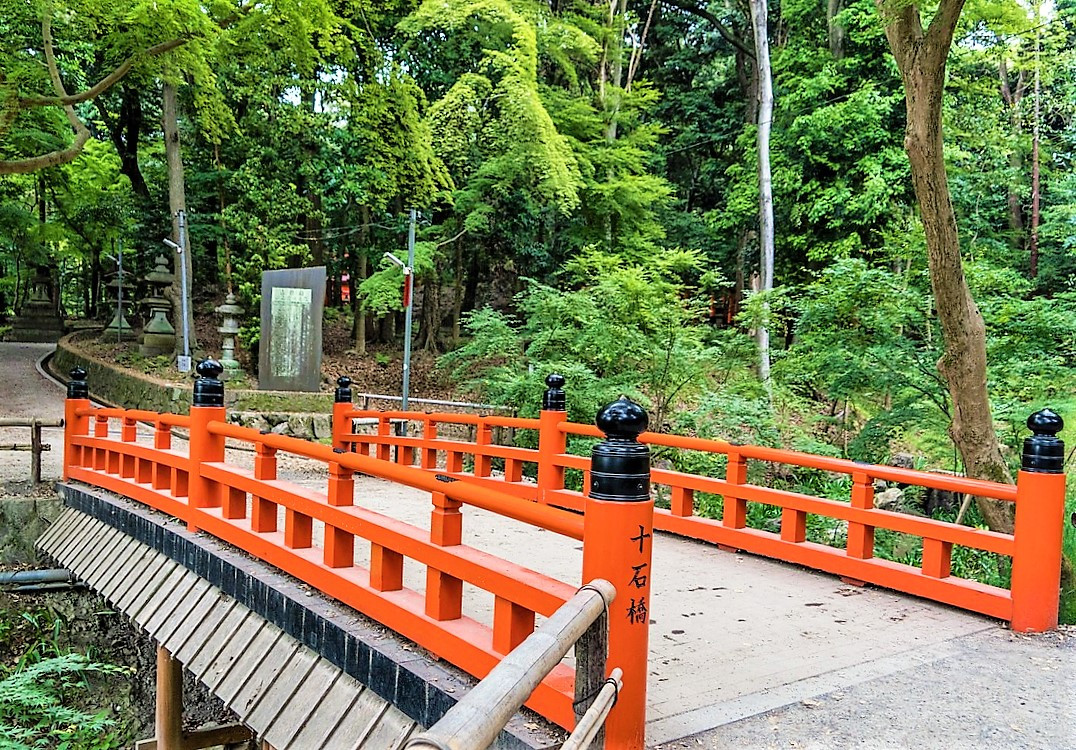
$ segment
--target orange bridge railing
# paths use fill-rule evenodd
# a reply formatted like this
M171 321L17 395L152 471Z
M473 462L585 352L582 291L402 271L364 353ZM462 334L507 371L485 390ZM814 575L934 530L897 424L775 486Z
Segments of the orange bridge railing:
M1063 443L1054 436L1062 429L1061 419L1048 410L1032 415L1027 424L1035 433L1025 444L1024 466L1013 485L701 438L646 432L638 437L645 444L727 457L725 476L705 476L655 468L650 480L669 501L669 509L656 509L654 526L660 530L833 573L856 582L865 582L938 601L1008 621L1017 632L1042 632L1057 627L1065 486ZM419 466L549 507L583 510L590 483L591 458L566 452L568 436L602 437L597 427L569 422L563 410L543 409L538 418L357 410L338 402L334 418L334 442L363 454L411 465L417 455ZM966 494L1015 504L1015 533L1006 534L873 507L875 480ZM815 469L851 478L851 489L847 502L748 483L749 460ZM951 575L954 545L1011 558L1011 587L1006 589ZM922 560L919 566L875 558L875 529L885 529L922 538ZM807 541L807 522L811 514L848 523L844 548ZM779 532L748 527L748 503L759 503L781 508ZM716 520L695 515L695 493L711 493L722 497L722 517ZM535 450L496 442L495 434L529 429L538 435ZM583 493L565 489L565 469L581 470ZM416 427L417 437L397 435L392 427L406 422ZM356 432L355 422L375 425L373 434ZM552 375L554 390L564 379ZM441 435L445 428L452 428L456 435Z
M549 617L576 593L580 580L608 579L619 592L609 620L608 664L624 671L624 686L605 726L610 748L643 748L652 543L654 529L816 568L1010 621L1014 630L1038 633L1057 626L1065 479L1059 417L1048 410L1033 415L1016 486L712 440L645 432L646 412L624 398L600 412L597 427L568 422L564 408L563 377L550 375L539 418L355 410L347 378L338 382L330 446L228 424L217 362L201 362L190 416L92 407L83 371L73 371L66 406L64 477L112 491L152 507L248 552L347 604L481 679L534 630L536 616ZM583 542L583 562L579 582L559 581L461 543L464 504L474 506ZM999 533L873 508L875 479L1015 502L1015 534ZM378 477L432 493L429 531L354 504L354 474ZM749 483L748 461L773 462L847 475L852 483L848 503ZM574 669L560 664L537 686L527 705L563 727L573 726ZM990 586L950 574L954 544L1012 558L1011 589ZM705 476L649 467L648 445L727 456L725 476ZM874 557L874 530L887 529L923 538L922 565L903 564ZM277 457L283 452L322 464L324 491L278 478ZM810 514L848 522L844 548L806 541ZM491 626L462 613L465 582L494 596ZM781 529L775 533L747 526L749 502L780 507ZM695 516L695 493L712 493L724 499L721 519ZM426 567L424 592L404 586L404 559ZM253 450L253 468L242 468L226 460L225 441ZM589 457L567 453L568 437L606 438ZM537 448L518 447L504 433L534 430ZM173 427L190 431L187 452L172 447ZM582 471L582 493L565 488L565 472ZM654 509L651 482L670 498L670 509ZM356 565L356 538L370 543L367 565ZM138 434L139 422L153 425L152 437Z
M352 607L476 677L482 678L534 631L536 616L550 617L576 594L580 584L563 582L462 543L462 505L473 506L583 542L581 581L616 579L615 588L626 587L637 572L631 566L649 567L654 503L590 501L588 516L522 499L504 488L480 486L451 476L299 439L228 424L217 362L201 362L190 417L92 406L83 370L73 371L66 403L64 479L83 482L133 499L239 548ZM609 667L622 669L635 685L622 691L606 725L609 747L642 750L644 733L648 619L644 616L649 584L635 586L630 601L639 611L609 620ZM432 493L431 528L423 529L355 504L355 473L378 477ZM526 705L565 728L573 727L578 706L575 669L560 663L537 685ZM322 464L323 490L278 477L278 459L284 453ZM464 583L493 596L491 625L463 614ZM405 559L425 566L425 587L408 588L404 574ZM243 468L226 457L226 444L253 452L252 468ZM173 427L190 431L186 452L173 446ZM356 539L370 544L365 566L356 563ZM140 434L139 423L152 425L152 435ZM619 596L605 606L629 607Z

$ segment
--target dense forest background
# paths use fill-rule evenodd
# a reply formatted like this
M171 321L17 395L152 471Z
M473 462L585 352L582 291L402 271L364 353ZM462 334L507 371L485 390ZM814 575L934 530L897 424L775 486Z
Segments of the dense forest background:
M906 153L912 66L895 58L901 30L920 26L919 7L868 0L788 0L760 6L758 0L391 0L23 2L0 2L0 314L13 315L25 299L35 267L56 273L68 315L108 319L110 300L104 289L117 251L140 278L150 269L181 208L189 216L197 315L210 311L230 289L256 311L263 269L326 264L334 317L348 320L355 354L400 341L401 272L381 258L403 247L408 209L420 210L415 346L437 354L464 394L534 412L543 376L556 369L567 375L571 416L589 422L597 405L625 391L647 403L655 428L886 462L901 454L916 464L1001 479L1014 474L1027 415L1047 405L1076 420L1076 1L946 0L922 16L922 26L949 13L952 38L927 72L938 77L945 166L960 248L955 267L984 320L989 432L968 437L964 397L942 355L962 360L944 315L931 219ZM772 269L760 212L760 157L768 157L772 189ZM961 521L1003 527L1007 521L975 507ZM1001 467L968 452L969 439L994 447ZM256 346L257 319L250 315L241 342ZM342 300L345 275L355 293Z

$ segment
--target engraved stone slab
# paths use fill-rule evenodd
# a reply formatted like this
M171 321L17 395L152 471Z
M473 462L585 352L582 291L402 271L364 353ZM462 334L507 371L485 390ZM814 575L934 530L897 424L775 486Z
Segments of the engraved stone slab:
M320 389L322 346L322 317L326 284L326 267L313 267L262 272L261 332L259 362L259 387L264 390L305 391L316 391Z

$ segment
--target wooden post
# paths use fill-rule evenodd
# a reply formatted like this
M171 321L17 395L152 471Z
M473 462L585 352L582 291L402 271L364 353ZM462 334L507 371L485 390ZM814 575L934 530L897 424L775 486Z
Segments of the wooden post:
M157 658L155 724L156 746L157 750L184 750L182 728L183 702L183 679L181 663L172 656L163 645L158 645Z
M609 611L607 607L575 644L576 670L573 707L577 724L590 708L604 683L608 672L607 661L608 643ZM605 731L603 725L596 734L593 744L595 749L604 747Z
M32 453L31 470L31 478L34 485L40 484L41 480L41 456L42 450L41 425L38 419L34 418L31 424L31 449Z
M636 439L647 428L648 416L639 405L622 397L598 412L596 423L608 438L593 448L590 479L590 493L585 502L583 558L583 582L599 578L611 581L618 592L616 603L610 602L608 667L623 669L624 685L606 723L607 746L621 750L642 750L645 740L646 694L654 506L650 493L649 449Z
M1056 629L1058 622L1066 478L1064 472L1064 443L1055 436L1063 427L1063 420L1048 408L1030 416L1026 425L1035 433L1024 441L1021 470L1018 475L1011 590L1013 610L1010 628L1017 632L1042 632Z

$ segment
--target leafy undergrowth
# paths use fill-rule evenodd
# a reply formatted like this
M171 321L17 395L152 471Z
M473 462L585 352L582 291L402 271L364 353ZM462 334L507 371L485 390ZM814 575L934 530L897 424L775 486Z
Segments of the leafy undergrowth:
M116 723L106 710L98 710L90 706L89 692L93 680L129 673L129 669L99 662L84 654L66 649L62 644L63 622L44 611L5 612L0 620L0 640L4 645L4 658L0 665L0 750L111 750L123 745L115 730Z
M41 748L60 750L109 750L120 747L121 743L112 731L115 723L104 711L93 713L74 706L78 697L87 690L90 675L116 674L122 672L122 668L94 662L83 654L67 653L22 666L0 679L0 750L27 750Z

